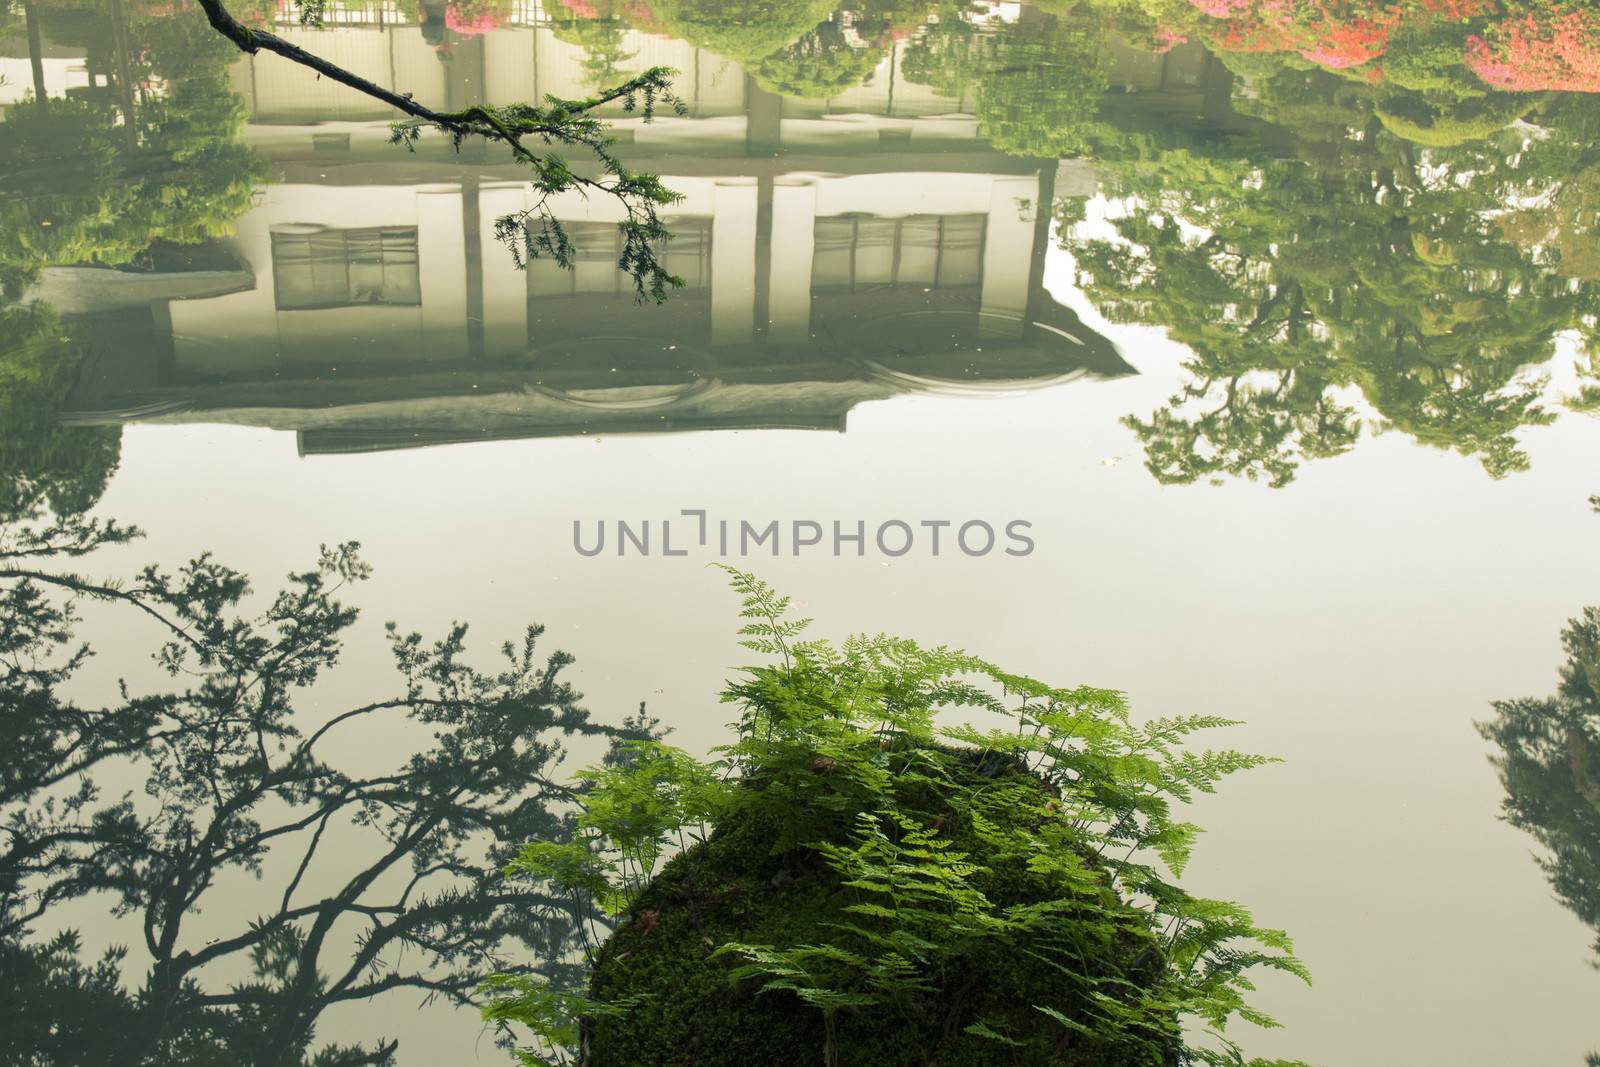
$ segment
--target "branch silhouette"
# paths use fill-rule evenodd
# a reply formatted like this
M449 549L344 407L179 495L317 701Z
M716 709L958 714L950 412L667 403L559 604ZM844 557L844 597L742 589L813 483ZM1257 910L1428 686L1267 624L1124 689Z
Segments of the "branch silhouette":
M530 169L535 199L531 207L496 220L495 235L510 249L518 268L535 258L549 258L568 270L575 264L575 248L549 200L567 190L611 196L623 209L624 217L617 225L625 239L617 267L632 277L637 298L663 302L669 290L682 287L684 281L664 268L658 250L671 237L657 210L682 199L653 175L630 170L614 155L609 124L594 114L606 104L621 102L625 110L652 121L658 104L666 104L678 115L687 109L670 88L674 70L656 66L614 87L579 101L549 97L543 105L518 103L497 107L482 103L454 112L441 112L418 102L411 93L397 92L366 79L267 30L244 26L217 0L199 0L211 26L247 55L267 51L390 106L409 118L391 126L391 142L413 148L424 128L442 131L457 147L473 136L506 146L516 161ZM600 177L576 173L555 150L558 145L583 148L600 168ZM301 3L302 21L319 25L321 15L314 4Z

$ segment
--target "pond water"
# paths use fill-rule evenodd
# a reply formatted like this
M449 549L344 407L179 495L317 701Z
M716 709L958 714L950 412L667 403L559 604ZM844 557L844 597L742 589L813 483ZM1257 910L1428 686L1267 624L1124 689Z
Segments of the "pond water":
M684 115L606 109L622 160L675 190L664 262L685 286L642 304L620 271L616 204L567 192L548 201L573 241L575 265L515 267L494 223L536 203L525 172L493 143L390 145L391 109L271 54L241 55L188 4L46 0L0 12L0 382L9 528L47 507L137 524L143 539L28 566L129 581L147 561L171 570L205 551L253 578L256 608L328 543L359 541L373 577L341 597L360 609L341 658L294 707L301 731L399 689L382 623L437 636L461 619L479 656L538 621L596 719L616 723L642 703L697 752L725 740L721 683L739 663L737 602L710 561L747 566L797 599L826 635L882 630L965 648L1035 677L1125 690L1137 716L1211 712L1243 721L1226 743L1282 757L1195 804L1206 833L1185 879L1289 931L1316 984L1265 978L1258 1001L1284 1028L1235 1034L1253 1054L1326 1064L1574 1065L1600 1046L1600 709L1579 683L1559 702L1492 705L1556 693L1563 664L1593 669L1593 634L1563 644L1563 627L1600 596L1600 364L1593 363L1600 310L1600 20L1587 7L1529 0L1282 3L1188 0L915 6L764 0L330 5L320 30L269 3L238 15L432 108L582 97L653 65L673 67ZM25 835L71 826L108 855L127 846L88 813L127 798L139 813L207 762L108 758L89 775L101 793L82 810L45 803L81 776L38 789L39 728L6 727L0 789L10 844L0 844L0 916L11 945L80 930L85 964L123 943L125 986L141 985L163 860L142 852L97 883L78 848L21 856ZM229 856L155 928L167 959L232 940L279 909L335 898L394 839L380 800L376 826L335 824L317 861L294 875L311 823L254 864ZM413 986L312 1004L316 1045L396 1039L400 1064L509 1063L471 1009ZM176 686L151 660L165 636L117 603L85 602L80 632L98 653L63 688L87 707ZM466 906L384 960L472 987L483 961L462 946L516 938ZM329 739L341 773L383 775L433 744L428 727L378 719ZM186 975L220 995L252 972L244 949ZM11 998L67 1020L70 1000L44 978ZM332 936L346 946L373 916L350 907ZM342 947L319 964L332 977L349 966ZM404 888L409 856L379 886Z

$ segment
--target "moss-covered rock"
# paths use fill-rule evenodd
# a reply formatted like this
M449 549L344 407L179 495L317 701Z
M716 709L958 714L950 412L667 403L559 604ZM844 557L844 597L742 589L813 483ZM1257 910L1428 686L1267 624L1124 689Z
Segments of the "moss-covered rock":
M513 973L491 979L485 1015L528 1063L621 1067L772 1067L821 1062L826 1067L1174 1067L1181 1062L1244 1064L1242 1049L1219 1033L1233 1017L1271 1024L1246 1002L1257 967L1308 977L1284 932L1258 927L1242 905L1196 897L1177 883L1200 827L1172 818L1172 806L1267 758L1233 750L1184 750L1187 735L1231 723L1217 716L1171 716L1135 726L1120 692L1092 686L1056 687L948 647L928 649L891 635L856 635L839 644L799 639L808 621L789 618L790 601L750 574L729 569L741 602L740 644L775 661L746 669L721 695L741 708L734 738L711 764L651 736L648 719L631 720L646 736L620 740L578 779L581 804L570 841L530 841L507 869L513 879L537 879L581 916L617 924L611 937L588 955L589 987L581 992ZM949 708L979 708L990 718L984 727L936 721ZM1220 1048L1188 1049L1182 1032L1190 1019L1213 1033Z
M822 1062L826 1035L822 1015L789 991L760 992L760 981L732 982L735 960L713 952L728 941L786 946L839 942L839 924L861 921L843 909L857 895L813 847L776 852L773 844L787 836L780 804L754 803L710 838L670 861L639 898L628 917L602 949L593 972L591 994L599 1001L646 997L626 1014L589 1021L583 1062L591 1067L753 1067ZM934 987L891 1008L847 1010L839 1014L834 1041L839 1067L974 1067L1047 1063L1088 1067L1135 1067L1177 1063L1175 1033L1079 1034L1034 1008L1048 1003L1072 1017L1072 1006L1087 1011L1088 978L1102 991L1119 986L1135 999L1161 979L1166 963L1143 918L1103 887L1077 902L1062 899L1059 883L1034 875L1021 855L994 862L988 855L972 882L997 908L1053 901L1065 908L1080 904L1094 913L1072 958L1053 948L986 938L943 967ZM961 825L938 791L923 783L898 797L901 810L920 812L951 838L956 848L977 850L971 827ZM1014 761L990 757L964 759L949 791L968 791L1027 776L1045 804L1052 802L1043 785ZM848 843L850 822L842 817L828 836L838 845ZM968 1032L979 1021L1012 1043ZM1024 804L1017 815L1035 819L1038 808ZM1125 914L1126 922L1106 922L1107 912Z

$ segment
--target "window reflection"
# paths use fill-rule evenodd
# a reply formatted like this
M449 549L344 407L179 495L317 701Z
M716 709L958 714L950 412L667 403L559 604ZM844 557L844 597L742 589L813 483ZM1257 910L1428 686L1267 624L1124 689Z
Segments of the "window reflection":
M818 218L815 228L814 289L853 289L860 286L911 285L935 288L976 284L980 278L986 216L979 214L959 215L916 215L893 220L856 215Z
M417 227L376 227L359 229L278 230L272 233L272 258L277 310L298 310L343 307L367 304L415 306L421 305Z
M567 270L548 257L534 258L527 266L527 284L531 297L543 297L605 294L633 298L632 280L616 267L622 251L622 235L615 222L606 221L567 221L562 223L573 248L573 270ZM666 223L672 236L662 260L667 270L684 280L686 289L703 289L710 285L711 218L670 218Z

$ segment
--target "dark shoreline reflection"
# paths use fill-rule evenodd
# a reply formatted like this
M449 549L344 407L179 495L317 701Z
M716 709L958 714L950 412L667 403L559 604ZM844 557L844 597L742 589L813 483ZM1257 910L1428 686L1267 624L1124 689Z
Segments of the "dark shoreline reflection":
M1555 696L1495 701L1493 718L1478 723L1479 733L1497 748L1491 759L1505 791L1502 809L1504 821L1535 838L1544 852L1535 859L1559 901L1595 934L1591 950L1600 966L1600 607L1590 606L1566 625L1561 640L1566 657ZM1600 1053L1591 1053L1585 1062L1600 1065Z
M202 556L170 575L152 568L121 582L73 574L62 562L129 540L129 530L100 520L33 514L0 529L0 896L0 1059L38 1065L229 1065L349 1067L392 1063L398 1042L382 1037L343 1046L317 1040L318 1019L332 1007L395 993L471 1007L484 977L508 969L574 982L582 935L564 905L501 873L521 841L563 839L570 793L553 783L566 737L618 735L592 723L563 674L571 657L539 652L536 626L490 671L468 667L462 625L435 641L391 631L397 677L374 685L370 702L330 711L312 693L333 666L357 611L339 597L369 573L351 544L325 550L316 565L291 579L260 615L242 609L248 578ZM92 602L108 605L119 650L143 637L155 661L147 673L83 699L69 698L92 654L75 631L77 608ZM74 931L58 933L61 910L81 898L122 918L129 944L87 951Z

